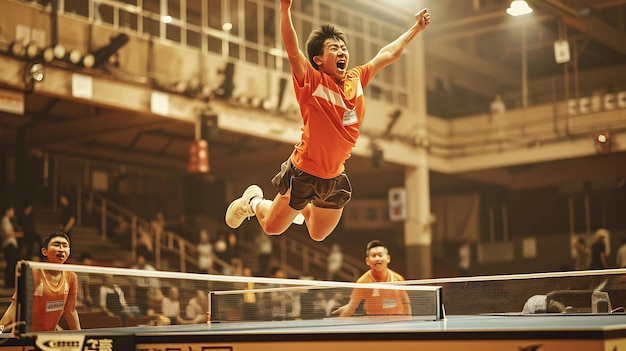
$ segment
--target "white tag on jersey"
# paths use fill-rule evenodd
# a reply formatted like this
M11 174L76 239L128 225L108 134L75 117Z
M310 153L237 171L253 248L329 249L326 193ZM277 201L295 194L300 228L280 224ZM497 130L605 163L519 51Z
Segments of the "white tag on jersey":
M349 110L351 111L346 111L343 116L343 125L346 126L352 125L358 122L358 118L355 110Z
M65 301L61 300L57 300L59 301L51 301L47 302L46 307L46 312L59 311L64 309L64 305Z
M384 299L382 303L383 310L384 309L389 309L396 308L397 302L395 298L391 299Z

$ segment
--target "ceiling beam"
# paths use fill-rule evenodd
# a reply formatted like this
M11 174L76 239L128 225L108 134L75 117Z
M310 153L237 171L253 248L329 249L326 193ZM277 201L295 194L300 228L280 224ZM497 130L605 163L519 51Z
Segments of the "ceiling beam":
M429 53L434 56L448 61L460 67L474 71L500 82L504 85L512 87L517 87L521 85L520 80L520 73L516 71L508 69L494 62L481 58L470 52L439 42L429 44Z

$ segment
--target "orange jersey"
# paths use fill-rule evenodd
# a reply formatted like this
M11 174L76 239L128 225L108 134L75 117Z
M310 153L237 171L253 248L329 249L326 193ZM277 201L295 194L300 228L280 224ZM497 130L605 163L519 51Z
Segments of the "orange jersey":
M345 169L344 163L350 156L360 133L359 129L365 113L365 105L363 90L371 78L372 65L368 64L354 68L348 71L343 82L337 83L333 77L318 71L307 61L305 75L302 86L292 76L296 97L299 103L303 122L301 141L296 145L291 157L292 163L299 169L307 173L323 179L331 179L341 174Z
M365 300L364 308L367 315L404 315L408 314L410 310L408 307L409 301L405 290L373 289L360 288L354 289L351 295L351 299L361 300ZM370 270L369 270L357 280L357 283L373 283L375 282ZM404 278L399 274L389 269L390 282L399 281L404 281Z
M61 316L64 312L69 298L73 298L75 302L77 291L77 276L75 272L62 271L60 281L56 285L51 281L49 275L40 269L33 270L33 284L34 288L32 304L32 331L53 331L55 330Z

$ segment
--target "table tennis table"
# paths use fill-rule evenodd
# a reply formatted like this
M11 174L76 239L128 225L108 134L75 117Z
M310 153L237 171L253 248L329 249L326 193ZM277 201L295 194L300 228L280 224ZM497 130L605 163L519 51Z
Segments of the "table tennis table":
M410 317L370 317L328 318L320 320L299 320L229 323L218 323L160 326L143 326L123 328L76 331L49 332L25 335L22 339L9 339L1 346L0 350L72 350L201 351L296 350L300 351L315 350L367 351L372 350L466 350L471 351L500 350L583 350L587 351L626 350L626 315L621 313L599 315L583 314L549 314L541 315L497 314L468 316L458 315L435 321L416 320Z

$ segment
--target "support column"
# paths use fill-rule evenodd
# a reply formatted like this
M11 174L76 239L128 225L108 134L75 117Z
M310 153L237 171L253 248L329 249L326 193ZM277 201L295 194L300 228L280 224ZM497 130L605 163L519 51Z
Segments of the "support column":
M411 53L409 76L411 77L410 86L413 92L413 102L411 109L415 111L414 116L416 123L416 133L415 139L417 146L417 166L405 168L405 187L407 195L407 217L404 227L404 240L406 251L406 279L432 278L431 227L430 185L429 180L428 155L427 107L426 74L424 40L424 32L414 39L414 48Z

